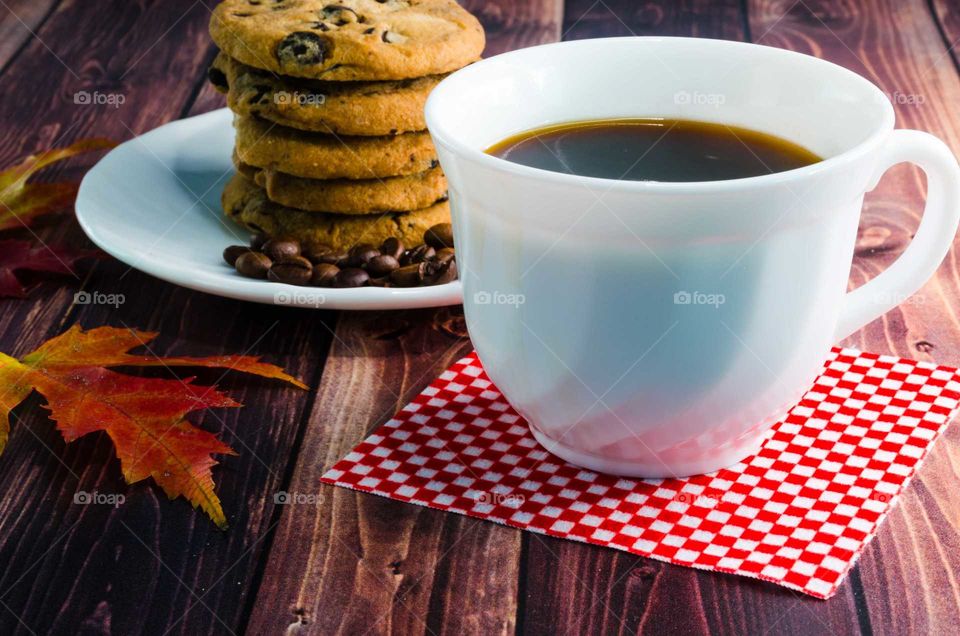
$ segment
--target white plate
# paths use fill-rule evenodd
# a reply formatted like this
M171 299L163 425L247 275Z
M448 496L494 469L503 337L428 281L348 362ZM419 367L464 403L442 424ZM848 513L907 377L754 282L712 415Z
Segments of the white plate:
M233 172L231 154L234 141L231 112L225 109L168 124L118 146L88 172L81 185L76 203L76 214L82 228L98 247L130 266L174 284L221 296L269 304L336 309L398 309L449 305L461 303L460 282L428 287L398 289L370 287L347 289L300 287L242 277L222 261L221 251L230 244L247 244L249 232L224 217L220 202L222 187Z

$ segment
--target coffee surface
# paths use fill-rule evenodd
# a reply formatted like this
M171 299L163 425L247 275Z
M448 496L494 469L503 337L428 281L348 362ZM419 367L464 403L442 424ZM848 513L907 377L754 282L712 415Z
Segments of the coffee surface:
M573 122L527 131L503 140L488 149L488 153L512 162L555 172L619 180L682 182L727 180L757 176L790 170L818 162L822 159L803 147L775 136L740 127L688 120L655 118L637 118Z

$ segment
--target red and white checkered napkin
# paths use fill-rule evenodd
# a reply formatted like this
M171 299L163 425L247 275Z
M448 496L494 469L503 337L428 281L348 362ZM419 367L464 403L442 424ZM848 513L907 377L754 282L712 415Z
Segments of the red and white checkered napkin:
M960 373L954 368L835 348L817 382L783 421L770 429L760 453L729 469L686 479L638 480L603 475L580 469L549 454L533 440L526 425L487 378L474 353L456 363L418 397L326 473L322 481L411 503L473 516L540 533L606 546L677 564L759 578L823 598L831 597L957 409L960 401Z

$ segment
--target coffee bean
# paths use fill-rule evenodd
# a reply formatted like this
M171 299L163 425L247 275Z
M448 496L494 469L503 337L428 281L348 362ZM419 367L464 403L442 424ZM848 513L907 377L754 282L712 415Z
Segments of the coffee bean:
M250 247L244 246L234 245L226 248L223 252L223 258L228 265L235 266L237 259L243 254L251 251Z
M250 242L250 248L255 251L261 251L265 243L269 240L267 236L260 234L256 234L251 237Z
M311 281L312 273L312 264L305 258L298 256L294 256L274 263L270 268L268 274L268 279L272 281L277 282L295 285L307 285Z
M342 262L346 262L346 255L341 253L331 252L331 253L320 256L319 262L328 264L337 265Z
M291 33L282 40L277 47L276 54L281 67L298 66L308 66L322 63L331 45L330 41L312 32L300 31Z
M407 250L401 258L399 263L403 266L422 262L432 258L435 254L435 248L425 245L421 245L411 250Z
M391 237L384 240L380 247L380 251L382 254L391 256L399 261L405 250L403 243L398 239L394 237Z
M448 223L441 223L433 226L424 233L424 243L437 249L454 247L452 224Z
M307 248L301 250L301 255L308 259L314 264L328 262L329 257L334 256L339 256L334 254L334 250L330 247L325 245L318 245Z
M451 248L442 248L436 252L433 260L442 263L446 262L455 258L455 250Z
M388 276L378 278L371 278L368 282L369 286L374 287L390 287L390 281Z
M265 279L272 264L271 259L263 253L251 251L248 251L237 258L235 265L237 272L244 276L252 278Z
M421 284L423 277L423 263L417 263L404 266L394 270L390 274L390 282L399 287L413 287Z
M298 242L290 240L278 240L270 240L263 245L263 252L273 260L278 261L288 258L295 257L300 255L300 246Z
M373 245L366 243L362 243L352 247L348 253L347 264L351 267L361 267L367 264L373 258L380 255L380 251Z
M373 277L379 277L388 275L392 271L399 267L399 262L393 256L380 254L374 257L367 263L366 268L369 274Z
M452 259L444 262L434 261L426 265L433 265L429 272L424 275L424 285L439 285L449 283L457 279L457 268L456 261Z
M352 288L364 286L369 281L369 276L367 272L362 269L354 267L343 269L336 275L332 286L339 288Z
M341 271L336 265L325 263L319 263L314 266L312 275L311 284L315 286L326 287L331 287L337 274Z

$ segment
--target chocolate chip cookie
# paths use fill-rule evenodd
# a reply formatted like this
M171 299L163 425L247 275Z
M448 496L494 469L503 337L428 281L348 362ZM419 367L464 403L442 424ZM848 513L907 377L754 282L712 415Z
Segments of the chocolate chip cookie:
M384 137L345 137L304 132L284 127L253 117L236 116L234 123L236 134L236 152L242 162L259 168L270 169L309 179L373 179L421 173L438 165L434 146L428 132L413 132Z
M330 82L282 77L244 65L221 53L211 65L209 77L216 88L227 95L228 105L232 111L244 116L256 115L271 122L303 130L347 135L378 136L425 130L424 106L429 93L446 76L436 75L406 80L375 82Z
M242 63L283 75L336 81L401 79L447 73L462 67L479 57L485 43L483 30L477 19L451 0L267 0L225 0L214 9L209 30L219 48Z
M227 183L222 196L222 204L226 215L255 233L272 238L293 238L310 247L328 246L342 252L359 243L379 244L389 237L395 237L406 245L420 245L427 229L437 224L450 222L449 203L441 202L426 208L403 213L387 213L379 215L344 215L298 210L271 202L264 191L244 176L237 174Z
M256 168L239 163L237 167L238 171L264 189L271 201L290 207L310 211L333 212L341 214L379 214L383 212L402 211L424 208L445 199L447 186L446 180L441 169L437 167L418 174L381 179L355 180L340 179L328 180L304 179L273 170Z

